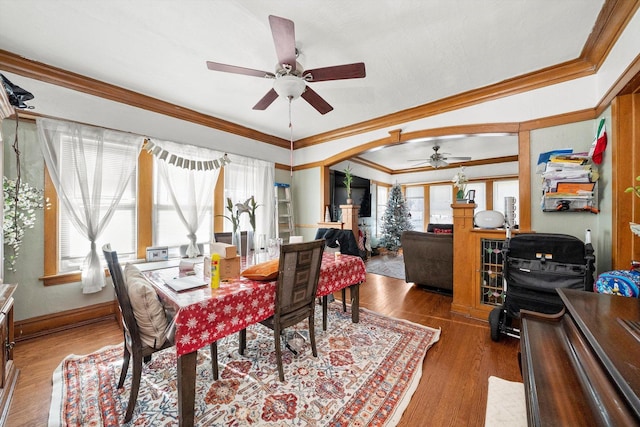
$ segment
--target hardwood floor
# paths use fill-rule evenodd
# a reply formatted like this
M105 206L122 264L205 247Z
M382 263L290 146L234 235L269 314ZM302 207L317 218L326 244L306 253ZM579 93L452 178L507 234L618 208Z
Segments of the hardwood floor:
M390 316L400 318L442 330L440 340L428 352L423 365L422 377L410 403L398 425L407 427L426 426L484 426L488 377L492 375L513 381L522 381L517 360L519 341L505 336L499 343L491 342L488 324L450 313L451 297L428 292L399 280L377 275L368 274L366 283L361 286L360 295L362 307ZM47 424L51 393L51 379L53 371L64 357L70 353L85 354L111 344L122 342L122 333L115 320L97 323L17 343L15 349L15 364L20 370L17 388L14 395L8 419L7 426L43 426Z

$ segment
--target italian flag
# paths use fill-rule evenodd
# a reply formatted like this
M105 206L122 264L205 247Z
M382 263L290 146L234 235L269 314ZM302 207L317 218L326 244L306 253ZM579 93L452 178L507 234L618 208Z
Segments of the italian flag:
M589 155L595 164L600 164L603 158L603 154L606 148L607 144L607 137L605 124L605 120L606 119L602 118L599 123L597 133L590 150Z

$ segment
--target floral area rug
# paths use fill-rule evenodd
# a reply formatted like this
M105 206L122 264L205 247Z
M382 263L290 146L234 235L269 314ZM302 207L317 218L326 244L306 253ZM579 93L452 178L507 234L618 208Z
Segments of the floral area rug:
M405 269L403 257L400 253L397 255L380 255L370 258L366 263L366 269L367 273L371 273L381 275L398 279L405 280Z
M339 303L330 304L327 331L321 331L320 310L316 315L316 337L318 357L312 357L310 344L300 338L307 335L301 322L299 331L289 332L292 345L298 344L298 355L283 347L285 383L278 380L272 331L261 325L251 326L247 331L247 348L244 356L239 355L237 333L218 342L220 380L213 381L208 347L199 350L196 383L195 424L199 426L289 425L294 426L391 426L398 422L420 380L423 361L427 351L439 338L441 331L405 321L386 317L361 308L360 323L352 324L350 310L343 314ZM131 368L123 389L116 389L122 361L122 345L105 347L95 353L82 356L71 355L65 358L54 374L49 425L116 426L123 420L129 395ZM153 355L152 361L144 366L138 402L130 425L143 426L162 426L177 425L176 355L173 347Z

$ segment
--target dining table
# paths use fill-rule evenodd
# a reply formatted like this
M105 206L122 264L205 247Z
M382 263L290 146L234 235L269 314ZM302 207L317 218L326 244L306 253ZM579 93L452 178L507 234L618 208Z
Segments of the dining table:
M178 266L167 267L160 264L156 270L150 262L142 268L143 273L152 285L165 306L175 313L173 320L175 346L177 357L178 419L179 426L194 426L194 416L197 351L220 339L260 322L272 316L275 311L275 299L277 280L269 281L250 280L241 276L220 283L219 287L215 289L207 285L183 291L176 292L165 283L184 274ZM322 302L323 322L323 330L326 330L328 296L338 291L342 291L343 309L346 310L346 288L350 290L352 322L359 323L359 285L366 279L366 269L363 261L360 257L349 255L336 256L332 253L324 253L321 265L317 293ZM202 267L194 269L197 275L202 275Z

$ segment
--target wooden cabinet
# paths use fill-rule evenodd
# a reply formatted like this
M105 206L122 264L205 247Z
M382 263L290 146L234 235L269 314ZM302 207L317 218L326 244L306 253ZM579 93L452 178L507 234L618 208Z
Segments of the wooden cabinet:
M483 229L474 227L473 215L476 204L452 204L454 215L454 263L452 312L483 320L487 320L492 309L502 304L504 297L502 289L502 245L506 238L506 229Z
M19 371L15 366L13 362L14 334L13 301L14 303L13 295L17 285L0 284L0 346L2 346L2 356L0 359L0 425L4 425L8 416L11 400L16 384Z

